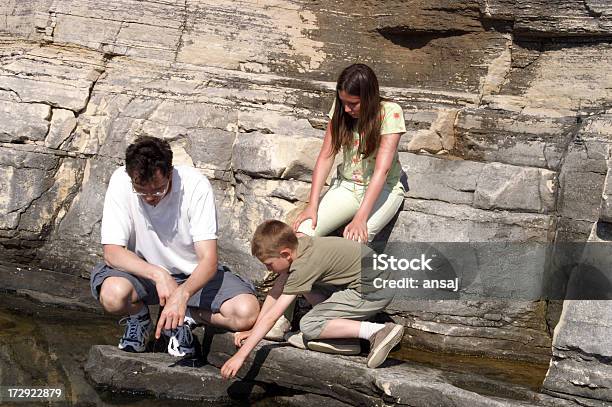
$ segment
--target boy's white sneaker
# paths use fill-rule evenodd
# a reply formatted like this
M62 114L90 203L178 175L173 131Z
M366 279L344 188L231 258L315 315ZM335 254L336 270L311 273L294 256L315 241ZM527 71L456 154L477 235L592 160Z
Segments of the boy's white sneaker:
M283 341L286 335L289 331L291 327L291 322L283 315L278 319L274 325L270 330L264 337L264 339L275 341Z
M291 332L286 335L286 336L285 340L291 345L297 348L305 350L307 349L306 345L304 341L303 336L301 332Z

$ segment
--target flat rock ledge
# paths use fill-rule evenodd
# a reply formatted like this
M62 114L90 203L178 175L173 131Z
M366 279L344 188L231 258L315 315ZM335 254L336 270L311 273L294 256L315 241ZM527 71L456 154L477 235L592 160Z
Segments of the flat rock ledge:
M230 403L234 400L252 401L263 397L266 392L262 386L237 380L226 381L221 379L219 369L209 365L203 365L195 359L185 360L177 359L165 353L152 353L138 354L121 351L117 347L108 345L92 346L85 368L87 375L96 386L121 392L144 394L161 399L177 399L220 403L218 404Z
M379 369L367 369L364 356L345 357L296 349L285 343L263 341L238 373L239 380L222 381L218 368L235 352L231 333L221 333L204 337L204 357L210 364L199 365L191 360L179 361L163 353L130 354L119 350L113 346L93 346L84 370L95 385L117 391L145 393L158 398L224 402L239 399L252 401L272 397L282 388L285 395L295 393L291 405L311 404L314 397L351 405L374 406L391 405L430 406L575 406L576 404L531 391L523 387L469 373L452 373L412 363L389 360ZM269 400L282 404L283 397Z

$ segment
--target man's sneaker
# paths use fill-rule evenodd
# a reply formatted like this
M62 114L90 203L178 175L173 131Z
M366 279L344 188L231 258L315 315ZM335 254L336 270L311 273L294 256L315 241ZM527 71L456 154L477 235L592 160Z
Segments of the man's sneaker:
M286 333L291 329L291 323L283 314L276 322L270 330L264 337L264 339L275 341L283 341Z
M376 333L369 339L371 347L370 353L367 358L367 366L370 368L375 368L379 366L384 362L392 348L400 342L405 328L401 325L392 323L385 323L384 327Z
M181 326L176 329L169 332L169 338L167 350L170 355L177 357L182 357L191 356L195 354L194 338L192 332L193 326L186 322Z
M118 345L119 349L129 352L144 352L150 335L153 329L153 325L148 313L144 316L130 316L123 318L119 321L119 325L126 325L125 332Z

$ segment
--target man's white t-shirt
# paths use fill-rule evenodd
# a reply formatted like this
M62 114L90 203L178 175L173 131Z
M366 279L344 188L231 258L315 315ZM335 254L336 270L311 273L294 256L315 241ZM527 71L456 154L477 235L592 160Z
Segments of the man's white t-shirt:
M148 204L133 192L131 180L124 166L117 169L111 177L105 198L101 230L101 243L125 246L149 263L164 267L172 274L191 274L197 265L198 261L194 245L197 241L217 239L217 223L213 191L208 179L192 167L177 166L173 169L171 190L155 207Z

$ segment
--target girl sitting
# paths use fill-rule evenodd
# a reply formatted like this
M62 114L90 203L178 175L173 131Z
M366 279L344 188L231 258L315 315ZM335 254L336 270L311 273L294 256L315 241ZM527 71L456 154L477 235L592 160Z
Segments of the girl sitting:
M378 81L372 69L363 64L353 64L342 71L337 82L335 99L329 114L330 118L313 174L309 203L306 209L298 215L293 225L294 231L311 236L325 236L348 223L343 232L345 238L367 243L394 217L402 204L404 196L404 188L400 181L401 169L397 150L401 135L406 131L402 109L398 104L380 98ZM337 155L342 149L343 161L338 168L337 177L319 203L320 194Z

